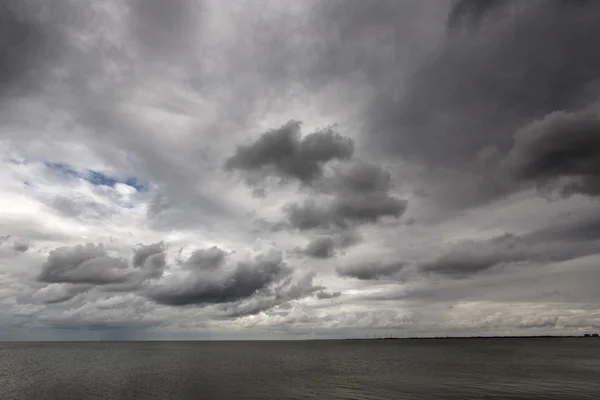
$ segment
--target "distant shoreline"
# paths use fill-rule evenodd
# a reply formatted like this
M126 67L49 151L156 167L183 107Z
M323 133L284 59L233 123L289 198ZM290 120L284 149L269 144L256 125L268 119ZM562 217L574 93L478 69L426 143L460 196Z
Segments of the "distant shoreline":
M510 340L521 339L600 339L598 336L591 336L595 334L589 334L588 336L580 335L555 335L499 336L430 336L398 337L336 338L316 338L294 339L149 339L115 340L88 340L84 339L70 340L0 340L0 344L10 344L29 343L33 344L56 343L157 343L205 343L214 342L218 343L237 342L305 342L316 341L320 342L327 341L337 342L344 341L394 341L421 340L425 341L430 340L471 340L510 339Z
M568 338L589 339L598 339L598 336L570 335L537 335L533 336L528 336L452 336L418 337L394 337L372 338L349 338L343 340L370 341L393 340L443 340L450 339L454 340L459 339L531 339L564 339Z

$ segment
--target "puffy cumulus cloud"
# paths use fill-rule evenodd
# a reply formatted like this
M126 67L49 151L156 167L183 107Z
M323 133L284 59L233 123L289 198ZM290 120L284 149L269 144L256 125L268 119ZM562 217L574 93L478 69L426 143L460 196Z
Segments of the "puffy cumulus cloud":
M188 267L192 269L205 270L205 269L210 270L215 269L222 266L226 259L227 253L223 250L215 246L205 249L199 249L194 251L187 260L184 264Z
M212 318L229 319L255 314L321 293L326 293L323 286L313 284L315 273L308 271L295 271L285 263L281 252L273 249L256 255L248 259L231 260L232 255L215 246L196 250L182 263L167 265L163 242L135 247L130 266L126 260L107 256L107 252L102 245L78 245L71 248L61 248L51 251L38 278L42 282L50 284L40 288L31 295L32 299L43 304L56 304L75 301L79 295L96 298L104 293L109 295L108 300L117 296L132 296L138 299L147 299L156 304L168 306L217 307L211 311ZM122 295L113 293L127 293Z
M62 247L50 252L47 261L43 264L38 278L41 282L54 283L67 283L101 285L125 282L132 273L126 261L120 258L112 257L108 256L103 245L88 244L84 245L77 245L71 248L67 247Z
M149 245L141 245L135 249L131 264L125 258L109 256L103 244L94 245L89 243L84 245L76 245L72 247L63 247L50 251L46 261L42 266L37 279L42 282L51 284L37 292L37 296L47 303L57 303L68 300L78 294L97 287L106 292L136 291L147 281L160 278L167 267L163 243L157 243Z
M175 306L216 304L232 302L248 298L272 284L286 277L291 271L285 264L280 253L277 252L258 256L249 262L242 262L228 268L205 269L196 269L187 273L168 277L147 289L145 295L160 303ZM194 262L200 258L196 252L190 258Z
M346 229L355 225L378 222L383 217L400 217L406 210L407 201L392 195L391 173L376 163L352 159L354 148L352 139L343 137L329 129L310 134L301 139L299 138L300 122L291 121L283 126L266 132L251 145L238 147L235 154L225 162L225 169L238 169L248 173L258 172L260 177L271 176L294 179L304 184L310 195L303 203L294 202L283 208L289 224L294 228L305 230L320 228ZM325 164L334 160L342 161L336 166L332 166L329 174L325 174ZM327 196L322 199L323 192Z
M391 174L380 165L374 163L354 160L348 163L339 165L334 169L332 174L315 183L316 194L306 199L301 203L295 203L287 205L284 210L290 225L301 230L307 230L317 228L329 228L346 229L358 225L377 222L385 217L398 218L403 215L407 207L407 200L401 199L392 193ZM322 191L326 196L319 195Z
M240 170L248 173L273 174L286 178L292 178L308 184L322 176L324 163L338 159L342 160L350 158L354 151L354 144L352 140L341 136L330 128L325 129L300 137L300 121L290 121L281 127L265 132L252 145L239 146L234 155L227 159L225 167L230 170Z

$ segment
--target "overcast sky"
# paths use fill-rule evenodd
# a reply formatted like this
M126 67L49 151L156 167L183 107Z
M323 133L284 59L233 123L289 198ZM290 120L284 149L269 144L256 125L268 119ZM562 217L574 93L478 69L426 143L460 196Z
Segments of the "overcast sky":
M4 0L0 12L0 339L279 339L389 335L581 334L600 330L600 1L356 0L169 0Z

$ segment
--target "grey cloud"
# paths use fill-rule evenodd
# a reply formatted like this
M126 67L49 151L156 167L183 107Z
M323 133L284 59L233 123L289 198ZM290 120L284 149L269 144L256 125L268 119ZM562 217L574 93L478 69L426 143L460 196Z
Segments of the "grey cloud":
M314 258L325 259L333 257L335 253L336 242L332 237L326 236L321 236L316 238L307 245L303 252L307 255Z
M279 5L266 8L214 1L207 10L223 20L224 29L199 16L205 10L202 1L131 0L125 5L117 0L104 8L67 0L74 11L55 19L65 9L36 0L8 0L10 14L0 14L0 34L23 28L31 33L17 52L13 41L0 42L0 51L12 57L0 67L0 97L27 94L47 81L48 96L11 103L19 112L4 112L2 135L11 135L7 144L47 158L47 142L77 144L100 163L151 182L145 201L156 194L148 209L149 225L139 224L136 229L209 231L225 243L248 241L241 199L219 198L227 183L219 181L224 156L219 150L238 140L237 133L284 113L292 90L322 117L354 122L350 130L365 159L376 161L383 152L399 167L392 172L407 180L407 187L431 193L430 201L466 207L536 183L556 182L565 193L597 194L592 136L556 134L556 140L574 154L558 154L546 141L553 133L523 141L535 118L541 120L558 109L575 118L599 96L598 7L595 2L538 1L532 2L463 0L458 2L413 0L399 1L327 0L294 5L294 10L313 6L309 20ZM388 314L369 320L359 310L345 323L322 300L323 321L295 299L336 297L306 277L295 280L301 269L255 261L236 264L218 248L197 250L182 264L166 265L165 250L157 243L135 248L131 264L91 251L94 261L73 257L74 249L45 263L46 281L87 283L55 283L36 297L46 303L67 301L79 290L90 291L72 303L118 290L128 292L123 308L131 310L133 301L145 303L140 320L164 312L174 321L196 314L201 322L215 310L224 318L303 308L303 315L290 315L287 330L293 332L293 324L314 321L314 327L366 324L386 326ZM372 224L401 216L408 205L393 192L391 175L382 164L355 162L354 145L331 129L305 135L283 132L284 126L239 149L228 161L230 169L254 182L267 176L301 182L303 193L314 199L286 208L287 226L331 236L337 249L347 245L334 235L355 228L369 232L364 239L380 240ZM596 253L597 243L595 220L519 236L457 244L415 265L419 272L449 278L475 276L481 280L421 279L434 292L433 281L456 286L459 298L469 287L481 284L472 300L486 299L486 279L508 279L500 274L484 274L505 263L542 263ZM381 262L337 268L340 275L360 279L400 280L413 265ZM27 221L14 217L5 221L3 229L36 245L30 226L41 228L34 214ZM57 57L56 33L64 30L69 36L69 54L53 80L45 79ZM102 217L93 204L64 204L62 215ZM91 305L74 312L70 327L78 327L97 318ZM594 300L593 279L572 278L572 293L585 286L589 296L572 297L578 301ZM153 303L201 305L207 309L167 312ZM73 240L73 232L59 237L55 226L39 239L52 242ZM251 237L287 241L297 239L288 234L281 238L274 232L256 231ZM510 164L515 182L505 182L502 168ZM97 306L108 319L120 316L109 311L110 303ZM414 226L417 243L431 231ZM40 255L29 252L18 257L24 262ZM427 220L416 203L416 220ZM364 115L351 114L365 101ZM280 18L272 18L271 9L282 9ZM122 316L124 326L138 317ZM323 254L329 254L331 240L326 240ZM125 220L137 217L137 207ZM524 324L547 324L523 319ZM424 172L411 176L413 168Z
M215 246L205 249L200 249L193 252L185 263L187 267L197 270L212 270L221 267L225 263L227 254L225 251Z
M319 227L328 228L333 227L346 228L354 225L377 222L384 217L398 218L406 212L407 202L388 195L387 193L369 193L360 195L356 194L350 197L340 196L331 201L324 204L317 203L314 199L307 199L303 203L288 205L284 210L291 225L301 230L313 229Z
M539 241L550 242L560 242L577 243L588 242L600 239L600 220L596 214L591 214L583 213L583 215L572 217L567 222L555 223L548 227L542 228L528 235Z
M332 216L327 207L320 205L313 199L307 199L302 203L289 205L284 208L284 212L286 213L291 225L302 230L312 229L321 226L329 226L336 221L332 221Z
M515 137L515 144L504 161L515 178L521 181L531 181L543 184L563 184L562 191L566 194L580 193L593 196L600 195L600 119L597 113L590 111L571 113L560 111L552 113L520 130ZM560 178L569 178L568 182L559 182Z
M350 264L336 267L336 271L340 276L345 277L354 278L360 280L378 280L384 278L389 278L395 276L400 272L406 268L408 264L401 262L371 262L373 263Z
M259 292L256 296L241 301L232 305L230 304L224 306L225 314L226 318L234 318L257 314L275 308L281 310L289 307L292 301L307 297L318 291L322 291L323 287L313 285L315 273L306 273L295 280L292 275L288 275L279 282L275 283L272 288L267 288Z
M40 301L46 304L55 304L64 302L69 300L81 293L85 292L91 288L91 286L87 285L70 284L52 283L39 290L33 295L33 299Z
M108 207L92 200L81 197L67 197L63 195L59 195L50 202L50 205L64 216L75 218L85 217L90 218L104 218L115 212Z
M461 1L452 8L449 2L425 2L420 6L410 3L419 13L434 4L438 10L449 10L449 24L469 25L469 29L454 33L427 30L423 40L425 52L411 58L404 47L404 40L383 40L372 32L375 28L399 33L409 13L391 2L362 2L360 6L354 4L336 3L331 8L337 12L323 14L330 37L339 39L320 56L332 63L342 59L348 61L337 71L369 71L365 82L374 93L360 118L370 138L364 143L373 152L403 159L425 169L418 184L426 189L436 185L436 202L443 207L463 207L484 202L505 195L518 188L508 184L497 174L495 160L487 168L481 168L478 158L485 149L494 149L502 157L511 149L514 132L520 127L557 110L574 111L587 106L597 98L600 78L600 57L596 50L600 34L599 3L591 1L550 1L533 2L499 1L489 2ZM382 54L372 53L370 58L352 57L368 45L386 51ZM449 171L453 172L454 184L445 184Z
M450 11L448 18L448 27L453 30L458 30L461 28L474 28L478 27L489 13L496 11L501 7L506 5L512 0L488 0L484 1L472 0L457 0Z
M407 200L401 200L391 196L386 193L370 193L363 195L357 195L350 197L341 197L336 200L333 207L334 213L345 220L350 220L360 222L374 222L385 216L389 216L397 218L401 216L406 210L407 204Z
M307 80L311 87L319 87L338 81L348 84L358 77L371 82L380 78L388 84L396 82L387 80L391 74L398 74L409 66L413 59L417 59L429 45L431 35L430 28L445 23L444 13L451 3L447 1L427 2L416 0L394 1L331 0L333 1L317 1L310 14L309 28L312 32L312 40L310 48L305 53L313 57L305 57L300 62L308 59L306 67ZM366 95L365 90L360 90L360 95Z
M194 38L200 31L196 28L203 6L203 1L193 0L175 0L167 2L159 0L131 0L130 20L133 36L137 39L147 57L173 57L176 50L181 57L181 52L192 47Z
M465 241L453 246L449 251L431 261L422 263L418 268L425 273L432 273L449 276L456 278L464 278L487 270L500 264L525 260L528 255L528 251L527 245L514 235L507 234L492 239L488 241Z
M318 299L331 299L339 297L341 294L341 292L333 292L321 291L316 293L316 295Z
M13 245L13 250L19 253L22 253L26 252L29 248L30 247L29 244L24 243L20 242L15 242Z
M358 161L345 166L338 167L337 173L329 179L324 181L324 186L334 189L338 191L352 194L356 193L377 192L387 192L391 187L391 173L385 169L380 165L370 162Z
M369 116L374 126L373 132L381 132L385 143L406 157L425 159L427 162L450 165L472 160L479 151L487 146L495 146L505 151L510 147L513 131L523 123L558 109L565 109L584 105L591 99L590 84L596 79L600 58L595 50L596 44L584 38L598 37L597 3L592 2L578 3L572 2L542 1L529 4L515 4L513 12L504 18L469 35L462 35L451 40L412 78L400 103L389 98L380 100Z
M145 292L146 296L159 303L172 306L201 305L232 302L253 296L257 291L264 289L291 272L285 264L280 254L269 254L258 257L251 262L240 263L229 269L222 268L214 270L196 270L188 274L182 279L165 280L150 288Z
M527 233L519 235L508 233L488 239L476 240L463 240L449 245L447 249L427 260L418 261L413 265L416 271L423 275L434 275L457 279L470 278L510 264L534 265L572 260L578 258L598 254L598 246L600 242L600 223L596 217L583 216L575 218ZM409 263L385 263L377 262L336 267L338 274L363 280L376 280L388 276L399 277L396 273L409 266Z
M512 263L544 263L565 261L598 253L598 246L600 238L599 224L597 220L584 221L580 220L545 228L523 235L506 234L487 240L466 240L451 246L449 250L432 260L419 263L417 267L421 272L442 275L457 279L465 278L488 271L493 268Z
M277 129L267 131L251 145L239 146L234 155L227 159L224 167L229 170L240 170L247 173L274 174L283 178L293 178L307 184L322 176L324 164L335 159L348 159L353 155L354 149L353 141L338 134L331 127L312 133L300 138L300 121L290 121Z
M329 195L331 199L318 202L313 198L309 198L302 203L297 203L286 206L284 210L291 225L296 228L303 230L318 228L329 228L333 227L346 229L354 225L377 222L384 217L400 218L406 210L407 202L390 194L392 188L391 179L391 173L377 163L350 160L333 168L333 173L314 182L312 187L317 191Z
M39 87L42 77L47 74L51 63L59 56L59 31L49 23L43 19L43 6L36 1L24 0L5 0L0 8L0 54L3 60L0 66L0 96L19 96ZM54 1L53 6L58 9L62 2Z
M140 267L145 265L146 261L152 261L152 257L156 255L163 255L164 249L164 244L161 242L148 245L142 245L135 249L132 261L134 267Z
M165 270L166 266L165 246L162 242L149 245L143 245L135 249L132 262L134 268L142 269L145 278L160 278Z
M320 259L328 259L334 257L337 252L352 246L360 242L362 238L355 230L349 229L345 229L341 230L334 228L333 232L329 232L318 236L309 241L304 248L296 248L293 252L313 258Z
M103 245L85 244L87 245L77 245L73 247L62 247L50 252L46 261L42 266L38 279L43 282L52 283L66 283L100 285L119 283L125 282L130 276L131 272L125 260L107 256Z

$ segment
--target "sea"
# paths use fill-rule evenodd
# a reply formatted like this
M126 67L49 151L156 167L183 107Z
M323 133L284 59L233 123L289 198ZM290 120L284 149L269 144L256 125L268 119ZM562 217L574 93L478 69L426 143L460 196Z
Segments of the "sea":
M191 342L0 342L0 400L133 399L219 399L428 399L524 399L600 400L600 339L435 339L311 341Z

